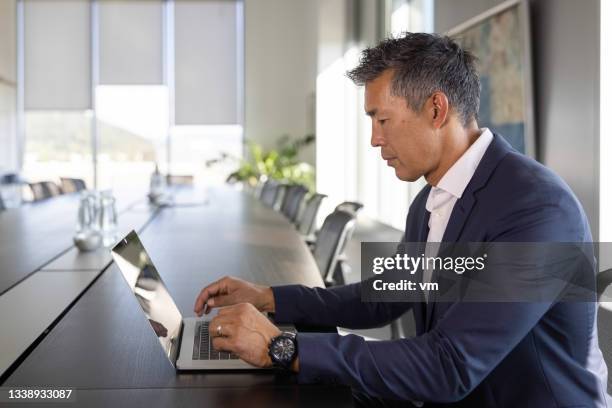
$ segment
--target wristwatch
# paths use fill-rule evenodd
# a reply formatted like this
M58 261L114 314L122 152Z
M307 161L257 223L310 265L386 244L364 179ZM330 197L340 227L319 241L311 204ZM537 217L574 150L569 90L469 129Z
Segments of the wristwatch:
M293 362L297 356L298 349L297 342L297 335L293 332L283 332L271 340L268 353L272 361L274 366L283 368L289 370Z

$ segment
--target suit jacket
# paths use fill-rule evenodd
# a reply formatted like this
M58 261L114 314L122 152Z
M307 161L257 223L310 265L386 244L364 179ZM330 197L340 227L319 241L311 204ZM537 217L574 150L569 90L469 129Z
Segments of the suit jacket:
M327 289L291 285L273 288L277 321L359 328L377 327L387 324L411 309L414 314L417 337L390 341L365 341L361 336L349 335L299 333L298 340L300 367L299 382L326 382L346 384L371 396L399 400L425 401L429 406L478 407L577 407L606 406L607 371L597 340L597 309L596 296L589 302L439 303L370 303L361 301L360 283ZM447 242L592 242L587 218L580 204L564 181L546 167L514 150L501 136L495 134L472 179L454 207L443 238ZM424 208L431 186L426 186L413 201L407 218L404 241L423 242L427 239L429 214Z

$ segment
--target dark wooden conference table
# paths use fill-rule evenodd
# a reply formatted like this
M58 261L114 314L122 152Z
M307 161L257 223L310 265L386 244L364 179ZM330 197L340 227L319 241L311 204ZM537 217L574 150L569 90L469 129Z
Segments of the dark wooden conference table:
M76 214L76 202L63 197L58 201L48 202L48 215L61 215L68 228L55 219L52 226L13 221L14 216L0 219L0 234L3 246L9 232L19 235L11 251L0 250L0 272L8 276L0 278L0 300L40 274L48 277L55 273L91 274L91 281L4 374L2 387L28 387L71 388L76 390L76 406L204 406L237 407L310 406L353 406L349 387L325 385L298 385L293 376L270 371L177 373L165 355L133 295L106 251L83 254L69 248ZM189 191L177 195L176 206L155 210L142 203L126 207L120 214L120 228L124 233L133 228L139 231L144 245L184 316L192 316L194 299L204 285L225 275L233 275L258 283L272 285L298 283L310 286L322 286L323 282L311 254L293 226L281 215L245 193L227 187L208 190L205 200ZM54 243L37 251L37 229ZM46 304L36 304L37 299L27 299L37 309L44 309ZM35 272L26 279L28 267ZM0 353L5 341L0 335ZM25 207L15 211L32 211ZM34 259L27 262L22 257Z

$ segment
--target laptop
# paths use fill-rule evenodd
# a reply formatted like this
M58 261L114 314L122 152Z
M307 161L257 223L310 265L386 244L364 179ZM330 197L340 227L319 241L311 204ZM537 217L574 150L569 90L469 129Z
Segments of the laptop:
M166 355L177 370L252 370L256 368L241 360L234 354L214 350L208 328L210 320L214 317L214 313L201 318L197 317L183 317L171 296L135 231L131 231L111 249L112 256L146 316ZM294 326L284 326L279 328L284 331L295 331Z

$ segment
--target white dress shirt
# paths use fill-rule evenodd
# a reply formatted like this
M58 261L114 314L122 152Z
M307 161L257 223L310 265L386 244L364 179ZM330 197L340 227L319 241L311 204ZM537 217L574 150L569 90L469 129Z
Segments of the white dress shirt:
M430 212L428 237L426 242L441 242L455 204L462 195L465 189L472 178L485 152L493 139L493 135L488 128L483 128L480 135L476 140L456 162L449 169L440 180L436 186L432 186L426 204L426 210ZM434 250L439 246L427 246L426 256L436 256L437 254L429 252ZM431 279L431 270L424 270L424 281L428 283Z

